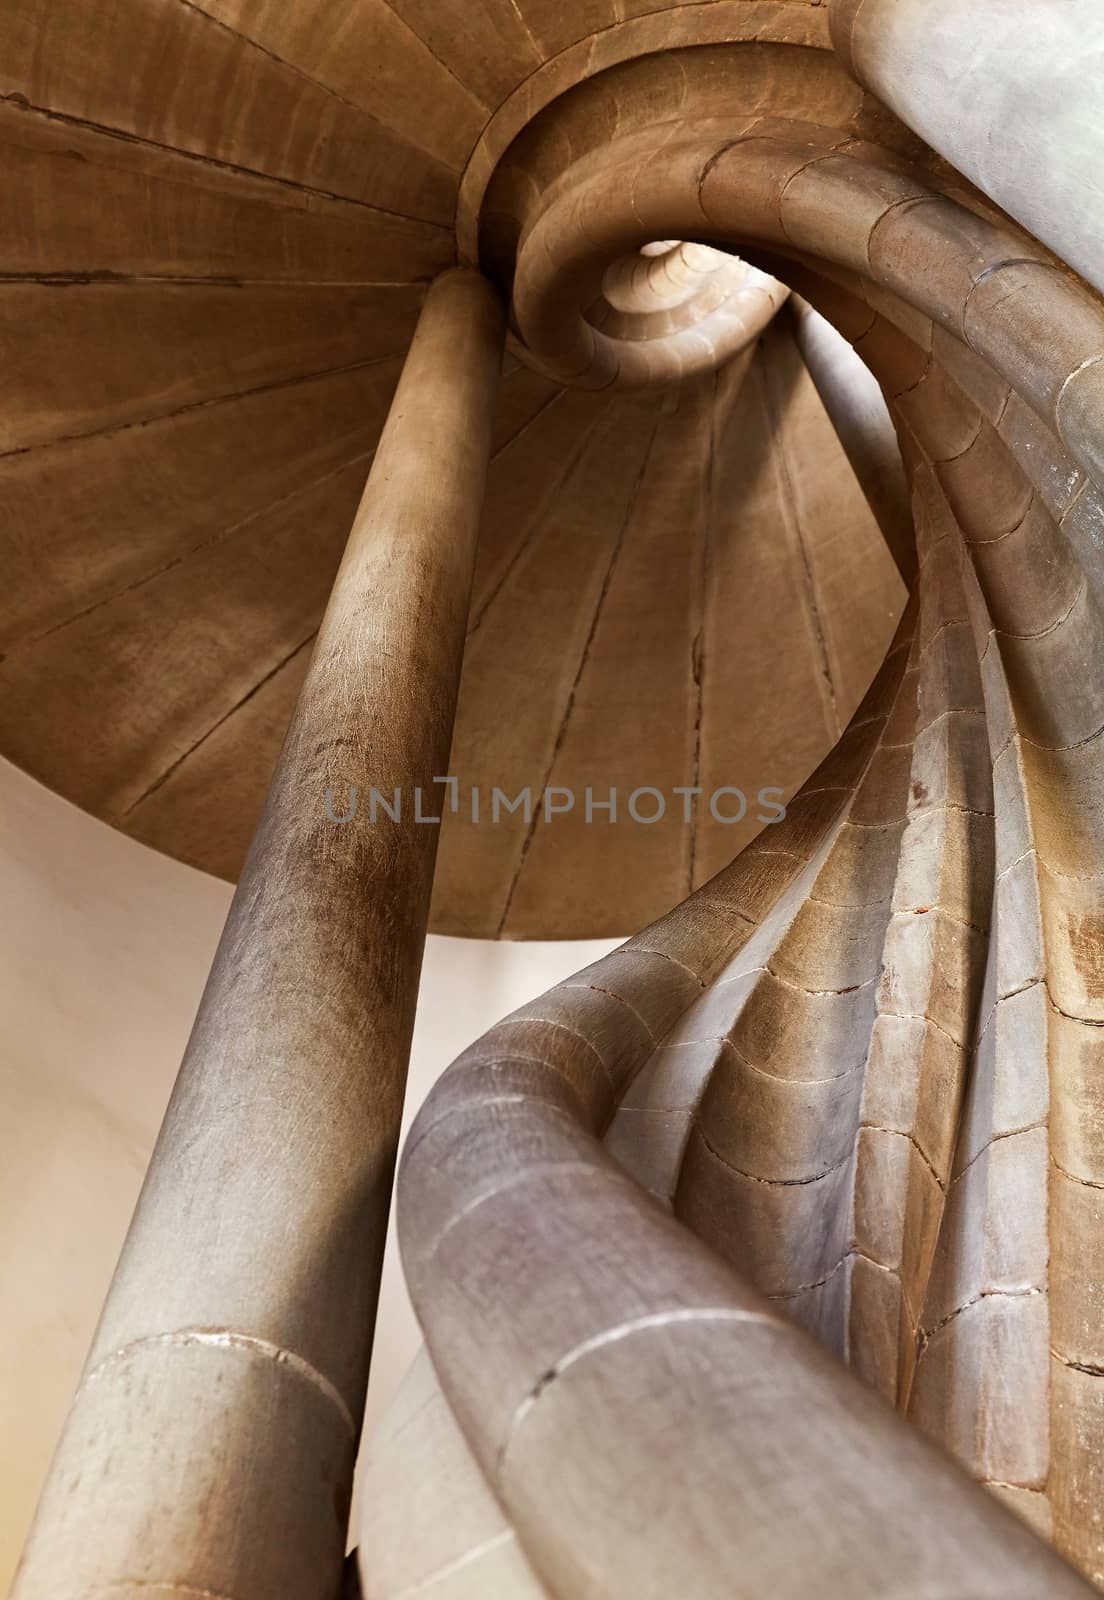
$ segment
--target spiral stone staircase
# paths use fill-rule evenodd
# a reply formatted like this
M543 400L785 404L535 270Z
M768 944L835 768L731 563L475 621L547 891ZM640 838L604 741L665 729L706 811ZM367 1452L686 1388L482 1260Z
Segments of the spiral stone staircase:
M0 664L0 754L132 836L240 885L136 1216L16 1583L17 1600L334 1600L343 1583L367 1597L709 1596L1055 1600L1104 1586L1104 773L1104 219L1103 25L1088 0L697 0L10 0L0 15L1 246L0 531L8 580ZM404 1267L426 1342L386 1424L367 1443L352 1528L349 1504L422 943L427 929L493 938L636 934L617 952L499 1024L441 1077L404 1148L397 1198ZM492 792L691 795L652 825L570 808L473 815ZM447 774L463 799L432 825L357 811L353 793L448 798ZM708 797L736 788L776 793L785 817L719 815Z

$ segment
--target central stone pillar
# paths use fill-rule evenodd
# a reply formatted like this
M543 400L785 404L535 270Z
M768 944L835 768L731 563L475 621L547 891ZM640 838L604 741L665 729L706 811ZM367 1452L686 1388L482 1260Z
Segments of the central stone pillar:
M194 1600L332 1600L339 1590L355 1453L366 1384L400 1118L439 829L417 821L415 790L429 797L448 760L504 334L504 313L492 288L475 272L453 271L431 286L317 642L315 653L238 890L104 1313L44 1494L14 1593L21 1600ZM395 814L367 804L374 787Z

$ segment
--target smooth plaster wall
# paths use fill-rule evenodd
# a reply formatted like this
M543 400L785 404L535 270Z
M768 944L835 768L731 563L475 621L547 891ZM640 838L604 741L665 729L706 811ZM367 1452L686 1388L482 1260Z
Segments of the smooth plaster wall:
M0 760L0 1126L5 1132L0 1174L0 1591L6 1592L132 1211L232 894L227 884L172 861L112 831ZM407 1124L440 1072L459 1051L501 1016L614 946L616 941L510 944L437 937L427 945L407 1100ZM388 1245L367 1421L380 1415L419 1341L392 1240Z

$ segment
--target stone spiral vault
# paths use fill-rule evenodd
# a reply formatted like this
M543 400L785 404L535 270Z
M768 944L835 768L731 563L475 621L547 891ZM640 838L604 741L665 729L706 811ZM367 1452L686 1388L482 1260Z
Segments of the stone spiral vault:
M8 376L0 419L0 540L7 576L0 664L0 751L100 817L181 858L236 878L296 701L283 761L347 787L376 745L311 739L336 625L319 623L375 451L398 437L434 361L491 370L477 332L443 341L432 310L480 272L509 315L471 594L450 770L479 785L703 785L745 777L783 790L787 816L772 826L543 831L520 816L494 831L446 818L433 890L433 927L491 937L644 932L493 1029L441 1077L402 1152L397 1199L403 1263L426 1346L364 1459L351 1539L365 1597L830 1596L973 1600L1085 1594L1104 1583L1104 281L1103 120L1085 115L1104 31L1081 0L1059 17L1029 0L712 0L664 7L656 0L11 0L0 14L0 340ZM360 1168L357 1118L378 1104L335 988L300 1003L311 1077L270 1073L268 1032L247 1079L186 1069L17 1583L18 1600L334 1597L337 1589L375 1291L347 1293L390 1167ZM427 588L424 608L372 646L398 654L429 634L464 636L464 613ZM379 698L397 726L436 682L432 661L388 700L369 650L344 707ZM177 1277L146 1290L142 1254L173 1228L190 1248ZM238 898L281 941L296 916L266 911L258 844ZM249 1214L232 1261L271 1264L244 1288L218 1266L227 1231ZM295 788L278 780L257 837L273 849ZM1060 146L1033 96L1041 78L1065 103ZM396 944L418 935L415 893L385 924ZM227 1025L218 993L196 1027L197 1053ZM451 496L482 471L474 422ZM421 447L465 431L442 401ZM971 48L980 107L954 112ZM268 1141L253 1182L240 1141Z

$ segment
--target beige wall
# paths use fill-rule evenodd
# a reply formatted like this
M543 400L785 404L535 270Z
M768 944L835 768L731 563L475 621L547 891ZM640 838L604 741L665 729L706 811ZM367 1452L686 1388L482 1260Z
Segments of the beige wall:
M0 1125L5 1139L0 1161L0 1587L6 1591L132 1209L230 899L228 885L164 858L101 825L0 760ZM408 1120L448 1060L497 1018L606 950L612 942L514 945L436 938L427 949L408 1095ZM416 1345L417 1335L392 1243L387 1258L368 1421L379 1415Z

